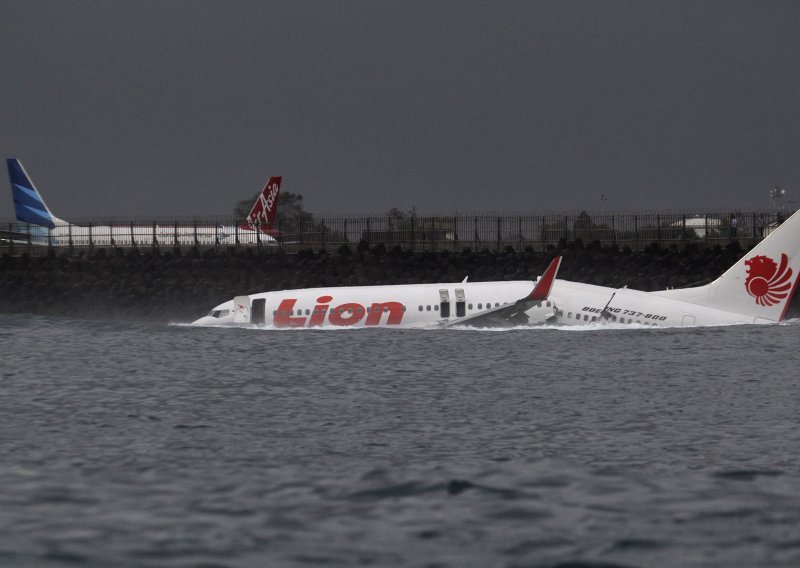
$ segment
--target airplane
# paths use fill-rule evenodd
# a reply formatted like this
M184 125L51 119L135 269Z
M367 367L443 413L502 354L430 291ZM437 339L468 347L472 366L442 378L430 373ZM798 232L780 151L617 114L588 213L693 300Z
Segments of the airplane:
M529 295L530 282L453 283L321 288L277 291L238 296L217 306L209 314L194 321L193 325L238 324L258 324L279 328L387 326L391 327L440 326L507 326L536 324L573 325L630 324L648 327L685 327L739 324L774 324L784 320L800 279L800 212L796 212L717 279L705 286L649 292L577 283L554 278L561 260L555 259Z
M740 324L773 324L784 321L800 280L800 210L772 232L731 267L712 282L703 286L647 292L634 290L624 287L618 289L559 280L554 283L551 297L557 306L554 323L565 325L584 325L591 322L634 324L655 327L686 327Z
M136 225L132 223L116 225L74 224L63 220L53 215L36 188L19 160L15 158L8 158L7 165L18 226L12 231L3 231L4 240L18 244L28 244L42 246L78 246L185 245L227 245L240 244L250 244L277 245L277 239L269 232L274 232L274 222L277 209L281 180L279 176L270 177L245 222L238 226L207 223L200 224Z
M471 283L465 279L459 283L416 284L320 288L275 291L236 297L215 307L207 315L196 320L192 325L247 324L262 324L279 328L352 327L403 327L448 326L460 324L488 327L526 324L531 319L544 321L554 316L553 305L547 298L561 262L561 257L555 257L539 280Z

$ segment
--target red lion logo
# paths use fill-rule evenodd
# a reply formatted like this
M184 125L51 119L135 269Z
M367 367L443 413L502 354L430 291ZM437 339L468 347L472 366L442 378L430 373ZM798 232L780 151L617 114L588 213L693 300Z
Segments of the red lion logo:
M789 281L792 275L792 270L788 265L788 257L785 253L781 255L780 267L770 257L758 255L744 262L747 267L747 277L745 283L748 293L755 298L758 305L769 307L775 305L788 296L791 285Z

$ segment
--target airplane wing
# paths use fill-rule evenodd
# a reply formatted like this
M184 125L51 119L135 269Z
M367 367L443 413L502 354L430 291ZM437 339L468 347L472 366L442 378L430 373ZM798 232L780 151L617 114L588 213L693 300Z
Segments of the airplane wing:
M536 282L531 292L525 297L520 299L513 303L487 310L466 318L459 319L446 325L446 327L457 326L484 327L507 327L515 325L524 325L528 323L528 317L525 312L548 298L551 289L563 257L558 256L552 261L541 277Z

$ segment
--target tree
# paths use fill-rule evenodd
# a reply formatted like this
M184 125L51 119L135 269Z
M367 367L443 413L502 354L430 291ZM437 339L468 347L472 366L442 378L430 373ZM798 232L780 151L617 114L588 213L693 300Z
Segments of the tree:
M305 210L303 204L303 195L281 190L276 217L277 226L282 230L298 230L302 227L303 223L313 221L313 215ZM237 202L234 212L234 216L238 219L244 219L249 213L258 196L262 193L259 191L251 197Z

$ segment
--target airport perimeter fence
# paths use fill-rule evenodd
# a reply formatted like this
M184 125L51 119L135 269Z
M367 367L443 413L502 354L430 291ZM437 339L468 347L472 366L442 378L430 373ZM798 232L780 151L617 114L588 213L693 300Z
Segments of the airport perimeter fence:
M568 214L413 216L317 217L301 222L288 221L267 232L249 230L233 219L173 220L88 220L52 228L9 222L0 223L0 254L42 254L50 250L75 252L103 248L155 248L242 249L260 253L281 252L294 253L304 250L335 252L345 244L351 248L382 245L389 249L397 246L415 251L506 250L510 248L520 251L530 247L535 250L545 250L550 246L579 241L592 242L640 250L654 243L662 247L674 246L726 244L735 239L743 246L752 246L772 231L790 214L786 212L736 212L692 214L674 213L620 214Z

